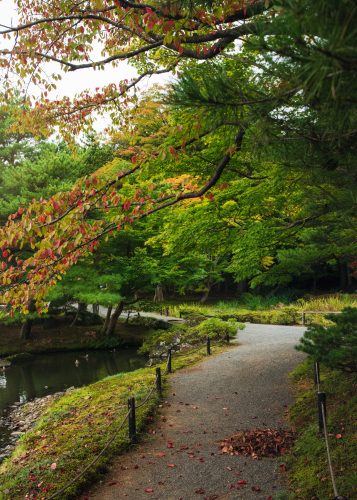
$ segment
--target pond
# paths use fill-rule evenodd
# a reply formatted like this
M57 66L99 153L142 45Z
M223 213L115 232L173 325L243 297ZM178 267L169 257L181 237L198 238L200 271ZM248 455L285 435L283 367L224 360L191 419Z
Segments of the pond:
M133 371L144 366L146 361L144 357L138 355L135 349L129 348L123 348L119 350L77 351L40 354L8 367L0 372L0 456L10 441L11 432L7 425L6 416L11 407L15 404L21 404L34 399L65 390L70 387L80 387L94 382L116 373Z

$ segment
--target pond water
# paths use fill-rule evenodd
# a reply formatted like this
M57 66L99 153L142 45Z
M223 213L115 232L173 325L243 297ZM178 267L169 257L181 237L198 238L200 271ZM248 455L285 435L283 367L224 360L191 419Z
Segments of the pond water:
M7 427L6 415L13 404L24 403L38 397L42 397L72 387L78 387L83 386L120 372L127 372L135 370L144 366L146 361L144 357L138 355L135 349L130 348L115 350L79 351L53 353L36 355L28 359L8 367L4 371L0 371L0 454L9 443L11 430Z

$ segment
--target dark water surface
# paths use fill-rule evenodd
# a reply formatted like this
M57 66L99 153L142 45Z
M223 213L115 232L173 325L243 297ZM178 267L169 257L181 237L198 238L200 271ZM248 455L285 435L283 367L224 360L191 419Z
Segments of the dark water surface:
M135 370L144 366L146 361L143 357L138 355L135 349L122 349L114 350L82 351L77 351L43 354L37 355L11 366L0 372L0 453L9 443L10 432L6 423L6 415L12 405L29 401L37 397L42 397L74 386L78 387L83 386L120 372L127 372Z

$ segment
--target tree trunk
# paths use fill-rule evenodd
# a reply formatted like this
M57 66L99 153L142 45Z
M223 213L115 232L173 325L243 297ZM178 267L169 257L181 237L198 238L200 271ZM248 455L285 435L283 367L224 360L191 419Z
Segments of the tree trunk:
M107 337L108 336L112 336L114 335L117 322L124 308L124 302L120 301L116 307L112 315L111 315L108 327L105 333Z
M206 290L202 296L200 300L200 303L203 304L207 301L211 288L211 286L208 286Z
M102 334L106 334L106 330L107 331L110 319L112 310L112 305L109 305L107 311L106 317L102 328Z
M28 340L31 336L31 332L33 323L33 319L29 318L27 319L26 319L22 325L20 333L20 336L21 340ZM29 314L35 312L36 308L35 307L35 301L34 299L30 299L28 305Z
M81 314L85 312L87 309L87 304L83 303L84 302L79 302L78 305L77 311L75 317L70 326L75 326Z
M162 286L161 285L157 285L155 289L154 302L163 302L164 298Z

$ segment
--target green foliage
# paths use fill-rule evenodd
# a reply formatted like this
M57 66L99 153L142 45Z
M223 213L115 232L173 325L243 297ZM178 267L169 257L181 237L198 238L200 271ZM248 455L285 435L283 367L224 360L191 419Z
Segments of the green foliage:
M57 144L48 142L32 143L16 162L5 166L0 169L0 216L3 220L8 215L17 211L18 207L23 207L33 200L41 197L45 199L61 191L68 191L77 179L91 173L112 158L112 152L107 147L103 147L91 140L84 149L79 147L76 153L72 152L64 143Z
M236 336L238 329L244 329L244 325L237 323L233 318L227 321L217 318L211 318L206 320L199 324L196 328L200 337L204 337L205 338L209 337L215 340L223 340L227 337L232 338Z
M298 434L296 441L287 462L290 498L294 500L304 500L308 498L333 498L333 492L329 474L326 450L323 438L319 435L318 430L316 410L316 393L313 382L313 372L311 360L307 360L296 368L292 374L296 395L296 401L289 411L290 420ZM327 423L331 456L339 494L349 498L354 496L356 480L355 427L353 419L357 411L357 399L355 390L356 382L356 375L340 371L333 371L321 365L321 389L327 393Z
M327 318L334 321L334 325L327 327L313 325L308 328L297 347L298 350L305 352L314 359L323 363L331 368L336 368L344 370L357 372L357 308L345 308L339 316L329 315Z
M202 321L203 317L201 317L201 321L198 325L190 326L190 324L181 324L172 326L167 330L163 332L159 331L144 340L143 344L140 349L140 352L155 355L163 353L166 354L168 348L173 347L177 350L183 349L187 350L190 346L203 344L208 336L217 341L225 341L227 335L231 338L235 337L239 329L243 329L244 325L238 323L233 319L227 321L217 318L213 318Z

